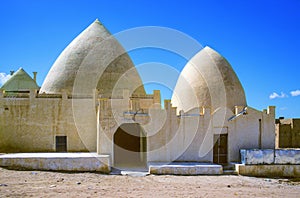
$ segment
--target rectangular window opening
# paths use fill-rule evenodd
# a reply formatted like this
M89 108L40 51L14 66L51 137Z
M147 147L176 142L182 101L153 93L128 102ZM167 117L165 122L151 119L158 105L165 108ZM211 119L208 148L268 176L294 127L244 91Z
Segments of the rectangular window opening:
M56 136L56 152L67 152L67 136Z

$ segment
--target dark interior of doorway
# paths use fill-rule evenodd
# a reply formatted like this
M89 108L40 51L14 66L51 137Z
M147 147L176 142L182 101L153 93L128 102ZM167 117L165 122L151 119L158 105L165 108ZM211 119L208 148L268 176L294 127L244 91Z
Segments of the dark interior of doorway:
M228 153L228 134L221 134L219 135L214 135L214 141L213 156L213 162L219 164L225 165L229 162L227 161Z
M147 167L146 151L147 147L146 142L146 137L142 128L138 123L127 123L121 125L117 130L114 135L114 166L122 168L139 168L137 167L143 168Z

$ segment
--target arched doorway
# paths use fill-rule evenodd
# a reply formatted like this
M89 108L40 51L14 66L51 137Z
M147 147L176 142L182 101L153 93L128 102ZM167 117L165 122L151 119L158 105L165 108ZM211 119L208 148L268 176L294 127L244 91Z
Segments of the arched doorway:
M147 148L146 137L142 128L138 123L125 123L120 126L117 130L114 135L114 167L126 168L143 167L143 168L147 166L146 152Z

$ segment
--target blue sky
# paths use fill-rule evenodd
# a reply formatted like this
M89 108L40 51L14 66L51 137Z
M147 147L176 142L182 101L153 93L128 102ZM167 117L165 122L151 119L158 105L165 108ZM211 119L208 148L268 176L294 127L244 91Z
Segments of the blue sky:
M192 37L204 46L209 45L223 55L232 65L245 89L248 105L261 110L269 105L277 106L276 117L300 117L300 60L299 56L300 38L300 1L296 0L260 1L256 0L206 1L196 0L174 1L154 0L150 1L134 0L129 1L73 0L18 0L0 0L0 83L10 71L23 67L27 72L38 71L38 84L41 85L48 71L62 50L84 29L97 18L103 23L110 32L114 34L127 29L142 26L161 26L176 29ZM180 72L187 61L169 52L145 49L138 52L129 53L136 65L148 62L160 62L171 65ZM160 87L163 91L163 97L170 97L170 90L165 87Z

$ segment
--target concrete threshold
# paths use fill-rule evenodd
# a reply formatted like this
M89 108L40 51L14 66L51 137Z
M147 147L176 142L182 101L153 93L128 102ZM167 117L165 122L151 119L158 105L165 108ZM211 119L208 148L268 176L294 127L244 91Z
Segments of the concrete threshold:
M151 174L164 175L168 174L169 175L219 175L223 174L223 169L222 165L215 164L211 163L207 163L189 162L181 162L163 163L158 163L154 162L156 163L149 163L149 173Z

